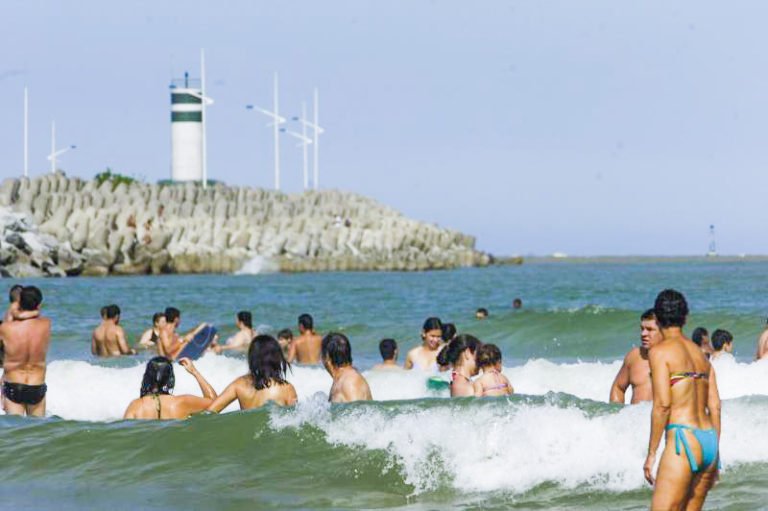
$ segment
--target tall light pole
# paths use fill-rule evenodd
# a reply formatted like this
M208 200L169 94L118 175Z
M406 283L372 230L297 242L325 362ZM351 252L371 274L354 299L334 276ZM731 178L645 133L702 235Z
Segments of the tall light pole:
M298 145L303 148L303 183L305 192L309 187L308 158L308 153L307 146L313 143L311 138L308 137L306 131L307 125L302 123L302 133L298 133L293 131L287 130L284 128L280 130L300 140L302 142ZM305 103L302 103L302 118L306 117L306 107Z
M71 150L76 149L76 145L71 145L56 151L55 129L55 121L52 121L51 126L51 154L48 155L47 158L51 163L51 172L53 175L56 171L56 165L57 157Z
M278 75L275 71L273 86L273 109L272 111L253 105L246 105L246 109L258 111L270 118L272 122L266 126L273 126L274 148L274 169L275 189L280 191L280 177L279 154L279 144L280 124L286 123L286 119L279 115L278 80Z
M207 147L206 124L206 108L208 101L203 99L201 104L202 120L202 180L203 189L207 189L207 183L208 179L207 174ZM200 53L201 83L201 95L204 99L207 93L205 86L205 60L204 49L201 48Z
M28 115L29 111L28 104L28 87L24 86L24 132L23 136L24 144L24 177L29 177L28 162L29 164L28 137Z
M314 105L313 120L311 123L307 118L306 113L303 109L301 118L293 117L293 120L298 121L302 124L304 134L306 134L306 128L308 127L313 129L313 136L312 140L313 148L313 184L315 190L319 189L319 135L324 133L324 129L319 126L319 94L316 87L314 90Z

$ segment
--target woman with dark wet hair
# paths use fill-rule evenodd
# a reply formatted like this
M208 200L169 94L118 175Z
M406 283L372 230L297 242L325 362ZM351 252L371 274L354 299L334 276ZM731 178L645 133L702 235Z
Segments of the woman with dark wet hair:
M297 395L294 387L286 379L286 372L290 366L286 361L281 347L277 340L268 335L259 335L251 342L248 353L249 373L236 379L224 390L220 396L209 405L208 410L219 413L237 398L241 410L256 408L272 402L280 406L293 406L297 400Z
M476 359L476 355L482 343L481 341L471 335L461 334L445 346L441 350L437 357L437 363L441 366L450 366L452 369L450 388L451 397L457 397L474 396L475 392L471 378L478 374L479 370Z
M124 415L124 419L155 419L184 419L193 414L203 411L216 399L217 395L213 388L198 371L191 360L184 358L178 361L197 381L204 397L189 395L175 396L171 394L175 385L175 377L172 361L165 357L159 356L153 358L147 363L140 390L140 397L131 402Z
M645 477L654 487L651 509L674 509L701 510L709 490L717 478L719 458L720 416L720 400L714 371L702 350L681 333L689 312L685 297L677 291L668 289L660 293L655 302L654 311L663 339L649 351L653 391L652 419L648 453L644 468ZM655 480L652 474L658 447L666 430L666 443Z

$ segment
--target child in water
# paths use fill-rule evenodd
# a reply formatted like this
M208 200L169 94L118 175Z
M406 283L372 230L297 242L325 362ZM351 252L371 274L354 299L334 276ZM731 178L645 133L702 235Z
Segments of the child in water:
M513 394L514 390L509 380L501 373L502 369L502 357L499 348L493 344L484 344L479 349L476 357L478 366L482 371L482 375L474 381L473 386L476 397L500 396Z

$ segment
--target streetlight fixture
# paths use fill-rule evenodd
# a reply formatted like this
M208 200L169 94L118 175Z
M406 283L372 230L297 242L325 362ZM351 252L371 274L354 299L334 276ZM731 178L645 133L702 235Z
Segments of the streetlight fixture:
M306 124L302 124L302 133L291 131L284 128L280 130L300 140L300 144L296 147L302 147L303 151L303 182L305 192L309 187L308 160L308 155L307 146L313 143L312 139L307 136L306 130L307 126ZM302 118L306 118L306 107L305 103L302 103Z
M279 115L278 88L278 73L275 71L273 85L273 109L272 111L253 105L246 105L246 109L255 110L263 114L273 120L267 126L273 126L274 148L274 155L275 189L280 191L280 177L279 154L279 142L280 124L284 124L287 120Z
M52 121L51 126L51 154L48 155L47 158L51 163L51 172L52 174L56 172L56 163L57 157L69 151L77 148L76 145L70 145L62 149L56 150L55 127L55 121Z

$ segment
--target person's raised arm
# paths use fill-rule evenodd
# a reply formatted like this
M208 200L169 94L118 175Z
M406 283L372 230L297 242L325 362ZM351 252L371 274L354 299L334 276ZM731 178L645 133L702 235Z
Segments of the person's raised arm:
M207 409L208 411L218 413L231 404L237 397L237 388L240 379L238 379L229 384L220 395L213 400Z
M671 409L671 389L669 383L669 370L663 352L658 348L649 351L649 359L651 371L653 394L653 401L651 417L651 427L647 457L644 466L645 479L652 485L655 481L652 474L653 467L655 463L657 451L666 426L668 422Z
M211 386L194 365L190 359L183 358L178 361L196 380L203 394L203 397L213 401L217 398L217 394L213 387Z
M207 323L201 323L194 329L182 336L182 340L186 342L188 342L192 340L195 336L207 326Z
M718 438L720 437L721 427L721 402L718 389L714 367L710 366L708 385L709 383L707 406L713 426L717 432Z
M630 384L628 358L628 354L624 361L614 380L610 391L609 402L625 404L625 397L626 391Z
M118 343L118 347L121 354L126 355L132 355L136 354L136 351L128 346L123 328L118 327L116 330L116 334Z

